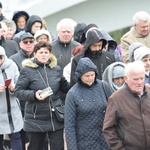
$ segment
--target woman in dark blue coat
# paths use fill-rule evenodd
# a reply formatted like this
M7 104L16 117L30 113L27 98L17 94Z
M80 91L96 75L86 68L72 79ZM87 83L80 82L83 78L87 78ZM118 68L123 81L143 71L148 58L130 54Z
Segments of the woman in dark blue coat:
M34 50L34 59L28 59L23 61L23 67L20 72L20 76L16 85L15 94L19 99L26 101L25 109L24 126L24 131L28 132L29 142L28 150L42 150L44 143L44 141L47 131L50 139L50 149L55 150L64 150L63 133L64 123L58 121L53 110L53 105L61 105L60 96L60 91L66 93L69 88L68 84L64 77L62 76L62 72L61 67L57 66L57 62L55 56L51 52L51 45L44 43L40 43L35 45ZM41 97L40 91L48 87L50 87L52 91L50 96L46 95L46 98Z
M67 150L107 150L109 149L107 144L102 133L102 129L105 112L106 107L108 98L111 94L112 92L110 88L106 82L103 82L96 78L97 72L98 74L97 68L95 65L89 58L85 57L86 58L81 58L78 63L75 74L77 78L77 82L69 91L66 98L65 113L65 129L67 145Z

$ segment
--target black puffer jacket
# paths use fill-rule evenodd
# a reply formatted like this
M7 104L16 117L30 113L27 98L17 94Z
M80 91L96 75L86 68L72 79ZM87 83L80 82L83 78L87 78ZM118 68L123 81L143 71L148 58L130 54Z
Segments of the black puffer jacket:
M30 132L38 132L53 131L61 129L63 129L63 123L58 122L54 113L51 108L52 105L49 97L42 101L37 100L35 97L35 92L38 90L42 90L46 88L48 86L44 84L50 83L49 84L53 92L53 95L51 95L54 104L56 104L61 105L59 99L60 101L60 96L59 92L67 92L69 87L67 82L63 76L62 77L62 72L60 67L56 65L56 59L53 54L52 56L51 54L50 63L44 65L39 62L35 59L29 59L24 61L23 64L24 68L21 69L20 74L18 81L16 85L15 94L17 98L26 101L25 110L24 126L24 130Z
M107 99L111 94L112 93L107 83L103 81L103 84L105 88L105 94L102 85L102 81L98 80L98 79L90 86L83 84L80 80L81 75L89 71L93 71L97 72L96 70L96 66L90 63L89 63L88 59L81 59L78 64L76 72L77 81L78 81L69 91L67 95L65 109L65 126L67 145L67 150L107 150L109 149L107 144L102 133L103 122L105 114L105 111L107 103ZM81 60L85 61L81 63Z

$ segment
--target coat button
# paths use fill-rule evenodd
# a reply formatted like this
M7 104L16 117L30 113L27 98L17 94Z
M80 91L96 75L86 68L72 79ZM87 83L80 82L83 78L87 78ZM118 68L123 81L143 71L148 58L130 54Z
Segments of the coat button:
M92 101L95 102L95 100Z

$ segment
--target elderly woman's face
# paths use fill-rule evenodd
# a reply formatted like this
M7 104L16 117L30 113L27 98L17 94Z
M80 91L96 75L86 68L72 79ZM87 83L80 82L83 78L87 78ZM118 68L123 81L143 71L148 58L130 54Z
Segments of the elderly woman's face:
M90 86L92 85L95 80L95 71L91 71L84 73L81 77L82 82Z
M42 63L47 63L50 58L51 53L50 52L47 48L41 47L43 48L40 48L35 54L34 52L34 57L37 58L38 61Z

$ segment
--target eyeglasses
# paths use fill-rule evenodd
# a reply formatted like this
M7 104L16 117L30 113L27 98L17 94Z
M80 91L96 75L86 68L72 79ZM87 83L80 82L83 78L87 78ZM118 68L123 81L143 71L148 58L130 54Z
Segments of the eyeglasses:
M21 42L25 43L23 44L29 44L27 43L31 44L34 43L34 40L26 40Z

